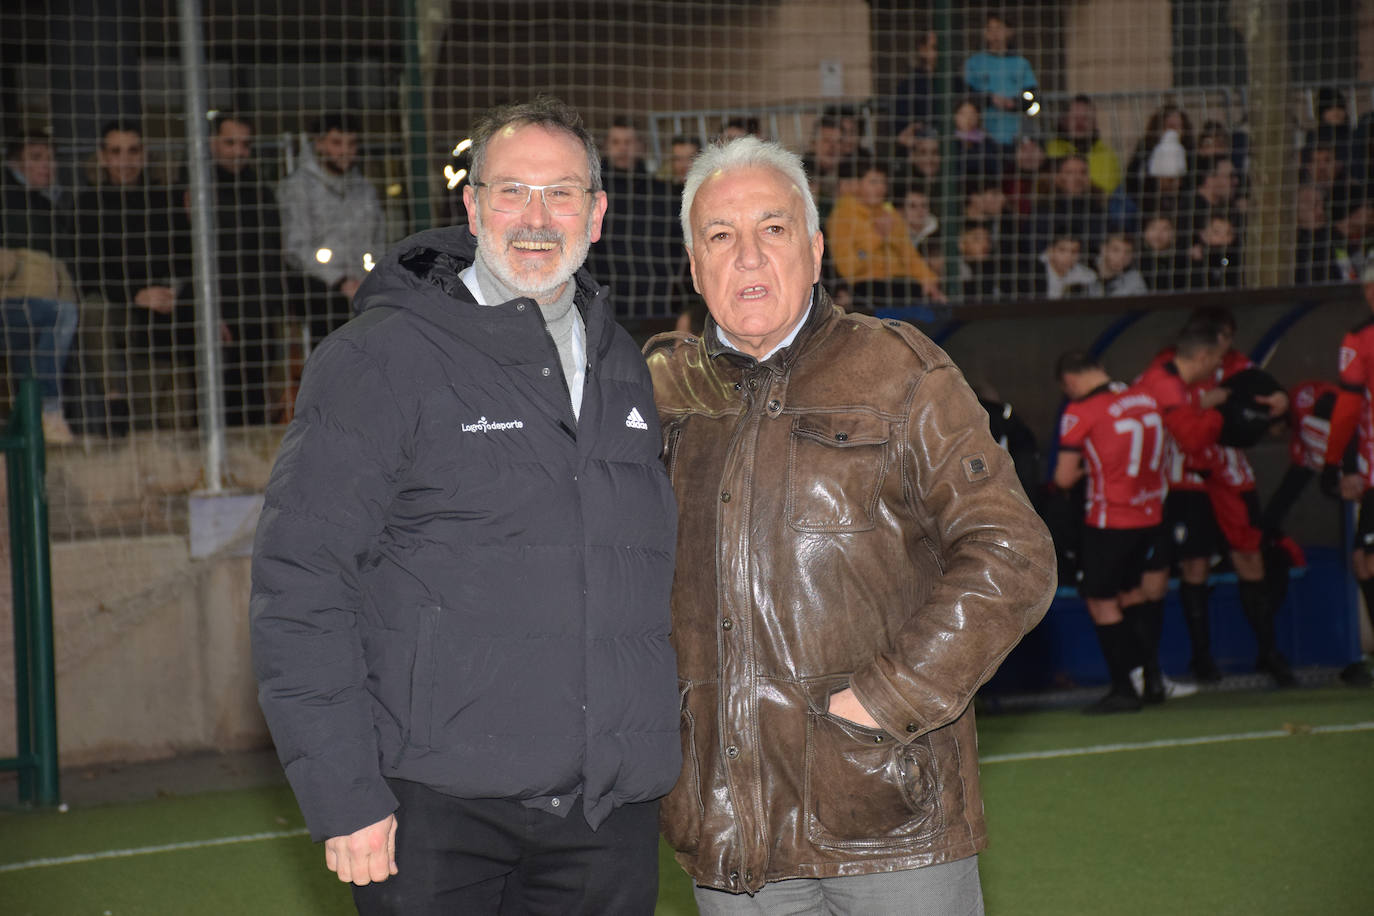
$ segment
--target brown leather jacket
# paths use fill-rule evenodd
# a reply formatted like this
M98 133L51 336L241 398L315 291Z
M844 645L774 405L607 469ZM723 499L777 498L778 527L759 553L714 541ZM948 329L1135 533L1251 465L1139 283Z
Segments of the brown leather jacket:
M661 809L663 833L697 883L735 892L754 892L771 880L873 873L954 861L986 846L971 698L1047 609L1055 589L1054 552L1046 528L1027 502L1008 455L990 438L986 414L946 354L909 324L838 312L818 286L816 306L792 345L761 363L721 346L710 320L703 340L678 333L656 337L645 347L665 438L665 454L681 511L672 610L682 704L683 772ZM882 729L869 729L827 714L829 695L850 685Z

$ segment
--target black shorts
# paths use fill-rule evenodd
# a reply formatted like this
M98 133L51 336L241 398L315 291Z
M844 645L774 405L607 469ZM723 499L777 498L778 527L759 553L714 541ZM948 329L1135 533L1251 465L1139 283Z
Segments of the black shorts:
M1164 513L1174 561L1196 558L1210 558L1219 552L1220 536L1213 513L1211 502L1205 491L1187 490L1172 490L1166 497Z
M1139 586L1146 570L1162 568L1155 558L1163 539L1160 525L1135 529L1107 529L1087 528L1081 553L1083 574L1079 586L1080 595L1086 599L1110 599Z
M1354 542L1354 548L1374 555L1374 488L1366 489L1361 499Z

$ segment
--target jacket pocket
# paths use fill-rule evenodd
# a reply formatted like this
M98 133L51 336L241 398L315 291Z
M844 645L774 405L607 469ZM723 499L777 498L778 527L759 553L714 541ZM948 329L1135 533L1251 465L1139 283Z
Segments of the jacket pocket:
M676 471L679 440L685 420L674 420L664 430L663 434L664 444L663 461L671 482L676 484Z
M788 454L786 512L789 525L795 530L811 533L833 533L865 531L874 528L873 519L887 463L888 423L880 418L860 413L803 413L793 420Z
M942 831L944 821L940 788L929 741L925 736L904 746L880 730L870 729L813 709L808 711L804 808L809 839L818 846L849 848L878 848L909 843L932 837Z
M682 769L673 790L660 803L660 826L665 839L673 849L686 854L693 854L699 847L704 814L700 784L702 769L697 747L695 717L688 706L690 687L682 686L680 734L682 749Z
M411 695L407 744L414 747L427 748L431 746L433 725L433 700L435 691L436 661L440 608L436 606L425 606L420 609L420 617L416 635L416 650L411 675Z

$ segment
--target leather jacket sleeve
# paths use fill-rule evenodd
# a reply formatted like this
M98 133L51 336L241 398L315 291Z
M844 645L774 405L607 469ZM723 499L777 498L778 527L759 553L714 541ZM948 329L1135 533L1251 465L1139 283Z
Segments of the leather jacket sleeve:
M1042 618L1052 600L1056 584L1054 548L1047 529L1026 499L1009 456L989 436L986 414L957 369L947 364L931 369L916 387L910 408L903 459L904 482L914 514L924 529L924 545L940 559L939 574L923 603L914 608L889 648L854 673L851 684L859 700L885 730L904 743L958 718L981 686L1026 632Z

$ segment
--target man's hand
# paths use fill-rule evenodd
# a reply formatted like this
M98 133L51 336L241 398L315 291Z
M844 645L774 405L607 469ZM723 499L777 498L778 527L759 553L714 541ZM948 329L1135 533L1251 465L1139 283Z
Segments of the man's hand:
M1255 397L1255 402L1266 405L1269 409L1269 417L1278 418L1287 412L1289 404L1289 399L1286 393L1282 391L1276 391L1270 394Z
M134 303L138 306L162 314L172 314L176 303L175 289L167 286L151 286L139 290L135 296Z
M1359 500L1363 495L1365 488L1364 478L1360 475L1347 473L1341 475L1339 486L1339 495L1342 500L1351 501Z
M361 886L384 881L390 876L398 873L395 857L396 816L392 814L381 821L348 835L329 838L325 843L326 865L341 881Z
M881 727L872 717L857 699L852 689L847 688L830 696L828 712L832 715L868 728L877 729Z
M1198 402L1199 406L1203 409L1211 409L1216 407L1225 402L1228 398L1231 392L1226 388L1218 387L1210 389L1201 395Z

